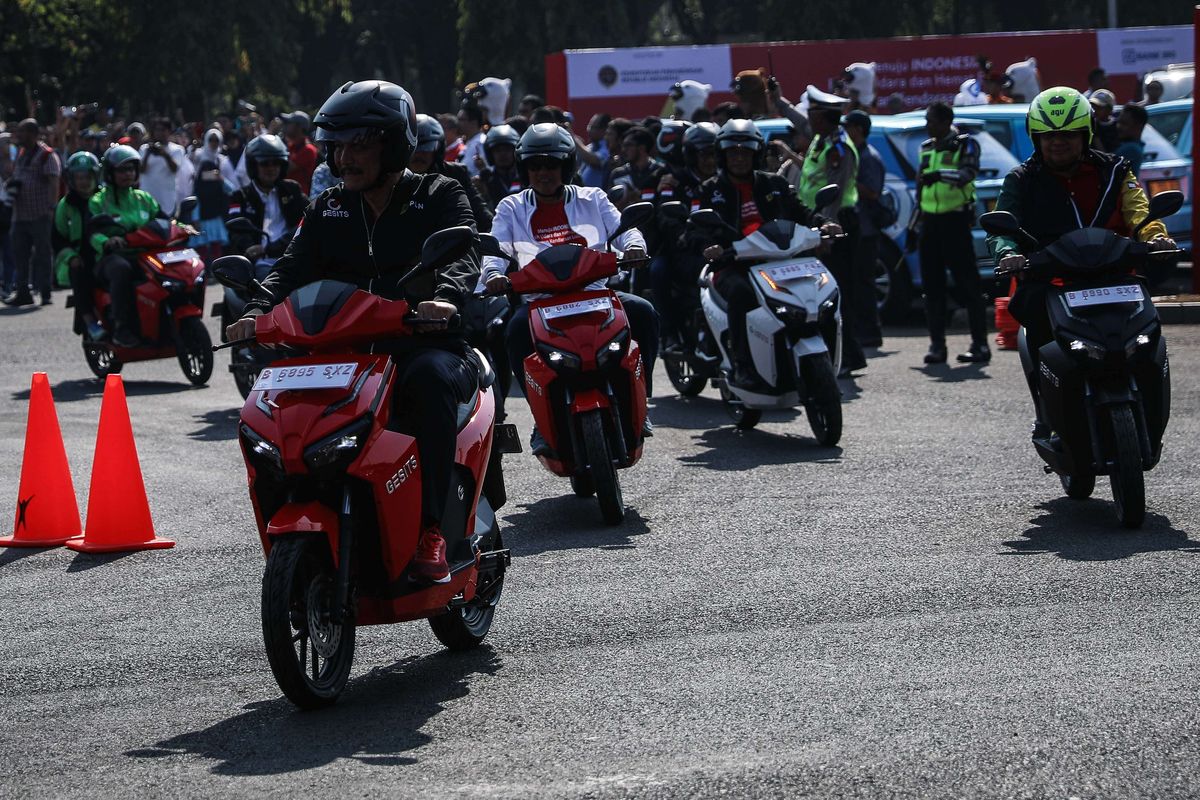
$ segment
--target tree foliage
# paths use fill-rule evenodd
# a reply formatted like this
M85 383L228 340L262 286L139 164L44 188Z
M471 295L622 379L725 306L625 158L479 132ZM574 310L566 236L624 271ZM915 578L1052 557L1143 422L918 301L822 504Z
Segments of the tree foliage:
M757 40L852 38L1102 26L1106 23L1107 0L1007 0L1003 3L980 3L976 0L838 0L822 3L769 0L737 4L724 0L461 0L433 3L410 0L272 0L271 4L231 0L185 3L169 0L0 0L0 94L7 119L35 114L46 121L58 106L96 101L128 113L181 110L190 119L231 108L238 98L275 108L315 106L344 80L383 77L405 84L422 108L441 111L454 105L454 88L488 75L513 78L515 94L544 91L544 55L561 49ZM1189 4L1119 1L1119 22L1123 25L1183 24L1191 21Z

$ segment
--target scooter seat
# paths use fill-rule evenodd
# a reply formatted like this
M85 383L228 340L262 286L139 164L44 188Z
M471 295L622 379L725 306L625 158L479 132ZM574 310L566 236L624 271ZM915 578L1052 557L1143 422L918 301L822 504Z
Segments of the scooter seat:
M478 360L478 382L480 388L486 388L491 386L495 383L496 377L495 373L488 360L480 350L476 348L472 348Z

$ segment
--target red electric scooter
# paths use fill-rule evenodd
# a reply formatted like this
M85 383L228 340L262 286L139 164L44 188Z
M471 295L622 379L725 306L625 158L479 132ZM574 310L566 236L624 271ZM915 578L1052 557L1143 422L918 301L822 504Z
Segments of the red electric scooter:
M173 221L157 219L129 233L119 230L126 241L126 250L135 254L131 259L142 278L135 286L135 302L143 346L128 348L83 337L83 350L89 367L97 377L120 373L125 363L177 357L184 374L193 385L204 385L211 376L214 360L209 333L203 322L205 266L197 251L187 247L189 233ZM110 293L98 287L94 293L94 308L98 322L111 333L114 329ZM88 233L119 226L109 214L92 216L88 222ZM194 199L184 200L182 215L194 208Z
M489 631L501 594L510 552L503 549L495 512L505 501L499 448L494 441L493 372L481 356L479 389L459 408L456 458L442 527L452 574L447 582L432 584L414 577L408 569L420 536L422 468L415 438L390 429L396 374L391 356L371 352L373 342L411 335L416 324L406 301L389 301L343 281L322 280L294 290L286 300L255 320L255 338L217 346L281 345L307 353L272 363L261 371L241 413L239 432L259 534L267 560L262 583L262 624L268 659L280 687L291 701L305 710L334 703L346 684L353 656L356 626L428 619L437 638L451 650L477 646ZM424 245L421 264L402 278L400 284L462 256L474 241L474 231L463 226L435 233ZM240 291L263 292L244 256L218 258L215 273L222 283Z
M529 322L535 351L524 362L524 390L537 426L554 453L538 458L552 474L570 478L573 492L582 498L596 494L604 521L612 526L623 521L624 505L617 470L632 467L641 458L643 442L642 431L647 409L646 386L638 343L631 338L629 324L619 298L611 289L585 290L586 285L618 274L618 261L610 246L618 235L649 220L655 212L651 203L637 203L623 210L620 226L608 239L604 253L571 243L545 249L522 268L490 235L481 235L481 252L508 260L510 290L518 294L537 293L551 296L530 302Z

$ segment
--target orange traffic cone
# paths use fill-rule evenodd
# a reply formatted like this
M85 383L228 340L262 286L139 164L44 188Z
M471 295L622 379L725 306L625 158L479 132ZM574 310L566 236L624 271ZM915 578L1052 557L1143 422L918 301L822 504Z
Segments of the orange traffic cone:
M995 298L995 323L997 330L996 343L999 348L1005 350L1015 350L1018 346L1018 336L1020 325L1008 310L1009 303L1016 284L1015 278L1011 281L1009 296Z
M66 547L82 552L97 553L174 547L173 541L156 537L140 468L121 377L117 375L108 375L102 403L84 535L70 540Z
M24 453L13 536L0 538L0 546L37 547L57 546L80 534L81 524L72 480L50 387L46 373L33 373Z

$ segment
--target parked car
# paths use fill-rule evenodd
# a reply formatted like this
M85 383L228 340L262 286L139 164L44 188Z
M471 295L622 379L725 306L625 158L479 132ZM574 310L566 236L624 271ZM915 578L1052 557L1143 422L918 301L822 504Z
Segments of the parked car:
M1164 221L1169 232L1182 249L1190 249L1192 240L1191 223L1191 194L1192 161L1190 156L1182 154L1158 125L1178 122L1179 110L1185 105L1189 111L1186 123L1180 121L1176 141L1183 141L1183 124L1187 125L1187 136L1190 143L1190 123L1191 101L1176 101L1147 107L1151 124L1145 128L1142 139L1145 145L1145 155L1140 170L1140 179L1150 196L1169 190L1181 190L1188 199L1181 210ZM961 107L955 109L956 114L980 122L984 129L1022 162L1033 153L1033 144L1026 130L1027 103ZM898 117L923 118L923 112L906 112Z
M1193 137L1192 120L1194 104L1192 100L1178 100L1158 103L1146 107L1150 123L1177 151L1183 157L1191 159Z
M1181 64L1170 64L1165 68L1147 73L1143 78L1143 90L1152 82L1157 81L1163 88L1162 101L1172 101L1192 97L1194 86L1195 67L1191 62Z
M901 322L909 317L915 301L920 297L921 285L919 256L905 252L908 226L916 209L916 180L920 144L928 138L923 117L906 116L874 116L868 141L880 154L886 170L883 201L897 210L897 222L885 231L878 258L877 299L881 315L886 322ZM960 129L973 135L981 149L980 172L976 183L977 215L993 209L1005 175L1018 163L1005 147L985 130L982 122L966 120L958 124ZM978 268L990 295L1007 293L1007 281L1002 287L995 281L993 261L985 244L986 234L976 227L973 233ZM784 117L755 121L766 139L787 137L790 124Z

